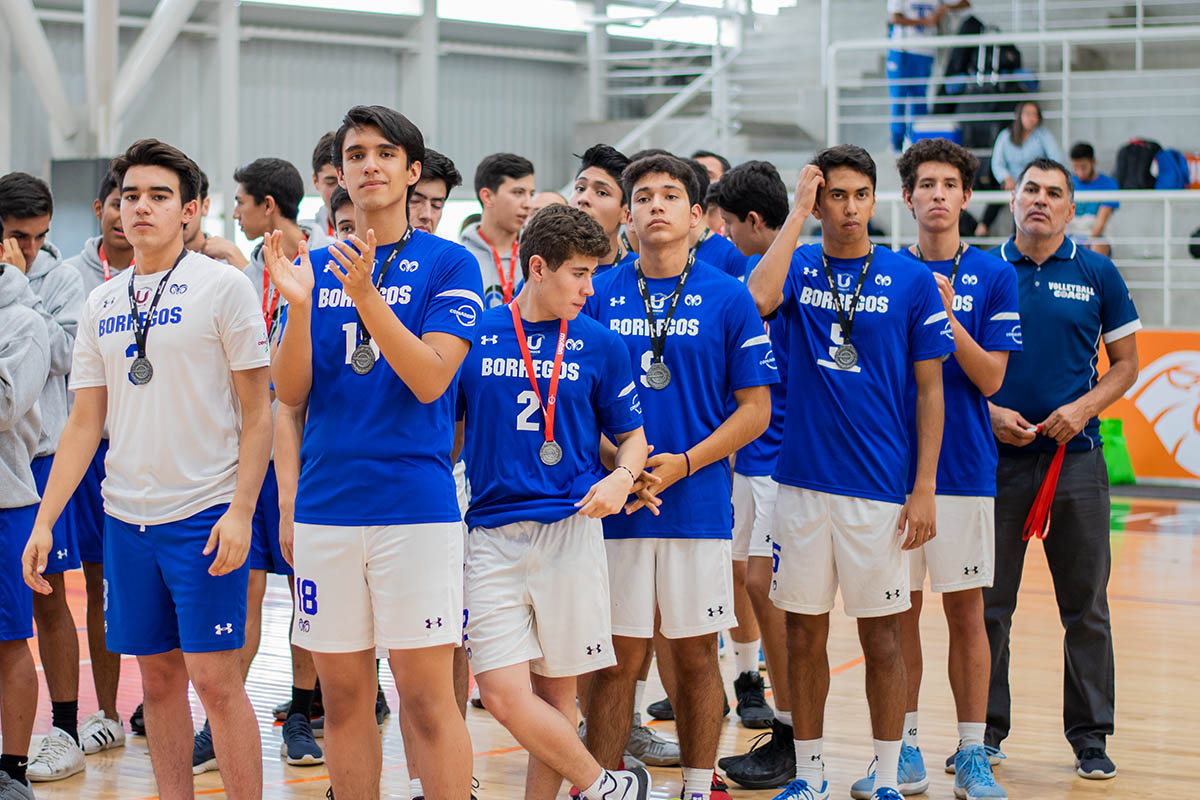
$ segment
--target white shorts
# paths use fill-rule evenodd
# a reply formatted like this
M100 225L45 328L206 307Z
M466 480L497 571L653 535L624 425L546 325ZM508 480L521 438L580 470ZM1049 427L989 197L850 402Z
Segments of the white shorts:
M414 649L461 642L463 612L462 522L346 527L295 523L296 607L292 642L310 651L330 653L355 652L368 649Z
M667 638L686 638L713 633L737 626L733 605L731 543L728 539L631 538L606 540L612 611L612 630L614 635L636 638L653 637L656 607L661 615L661 633Z
M921 547L908 552L910 571L910 584L913 591L920 591L923 587L927 567L931 590L937 592L950 592L989 586L993 584L995 543L994 497L936 495L937 535Z
M574 676L616 664L612 645L607 564L604 551L602 526L598 520L576 515L555 523L519 522L492 529L476 527L469 534L466 575L466 647L472 670L476 674L529 661L532 672L547 677Z
M840 585L845 613L853 617L876 617L900 613L910 608L908 559L896 531L902 506L894 503L832 494L781 484L776 505L773 579L769 597L777 607L792 613L818 615L831 611Z
M772 529L778 484L769 476L745 476L735 472L733 476L732 497L734 520L732 547L732 560L737 561L747 561L750 556L771 558Z

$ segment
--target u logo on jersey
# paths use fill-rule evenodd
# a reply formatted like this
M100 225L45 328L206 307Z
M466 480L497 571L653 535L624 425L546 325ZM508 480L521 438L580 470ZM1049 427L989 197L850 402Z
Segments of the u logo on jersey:
M527 337L527 344L530 351L535 352L539 351L543 343L544 338L542 334L533 334L528 336Z
M837 275L837 285L840 290L846 290L850 289L853 283L854 276L847 273Z

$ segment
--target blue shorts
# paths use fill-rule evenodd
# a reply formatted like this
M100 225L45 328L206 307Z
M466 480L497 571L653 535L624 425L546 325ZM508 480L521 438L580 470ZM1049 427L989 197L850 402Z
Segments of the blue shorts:
M279 540L279 507L278 486L273 462L269 461L253 519L252 538L248 561L250 569L281 575L293 575L293 570L282 555Z
M106 473L104 463L109 447L109 440L102 438L91 462L65 510L69 531L81 561L91 563L104 563L103 534L105 523L101 485Z
M245 564L227 575L213 578L207 571L216 554L201 555L212 528L229 506L222 504L205 510L189 518L165 524L140 526L106 516L104 534L106 644L111 652L134 655L150 655L181 649L185 652L208 652L240 649L244 643L249 566Z
M28 639L33 636L33 609L32 590L24 583L21 557L36 518L37 504L16 508L0 508L0 641L10 641Z
M66 510L65 509L53 527L53 549L47 559L47 564L44 575L58 574L80 567L80 555L71 531ZM38 494L43 496L53 461L53 455L33 458L31 466Z

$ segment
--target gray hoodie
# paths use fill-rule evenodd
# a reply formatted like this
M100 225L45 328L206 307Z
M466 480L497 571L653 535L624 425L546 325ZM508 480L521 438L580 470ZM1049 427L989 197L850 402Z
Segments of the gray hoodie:
M59 251L52 244L46 243L27 272L29 287L41 302L33 307L45 318L49 337L51 358L50 372L41 396L42 431L35 456L47 456L56 452L59 438L66 423L70 405L67 387L76 332L86 296L81 275L62 261Z
M0 508L20 508L39 502L30 465L37 447L41 426L38 400L50 372L51 356L46 323L41 315L25 304L23 298L31 292L27 278L15 267L4 265L0 267Z
M84 247L81 253L65 260L64 264L74 267L82 277L85 301L94 289L103 284L105 280L102 264L99 257L99 247L103 240L100 235L86 240ZM124 270L112 269L112 275L122 274Z
M479 264L484 292L483 296L485 309L503 304L503 289L492 249L479 234L479 222L467 227L461 234L460 241L477 260ZM512 250L500 253L502 267L506 278L509 273ZM521 264L518 262L513 269L514 284L513 295L516 296L516 287L522 283Z
M262 252L263 243L259 242L253 248L249 259L250 263L242 270L250 280L260 298L264 295L263 284L266 269L265 262ZM308 246L310 252L327 247L335 241L327 235L325 229L321 227L314 227L306 222L299 225L306 235ZM272 321L269 325L269 333L274 333L274 322L277 318L282 305L277 305ZM268 290L273 293L275 287L268 279ZM279 304L285 303L280 297Z

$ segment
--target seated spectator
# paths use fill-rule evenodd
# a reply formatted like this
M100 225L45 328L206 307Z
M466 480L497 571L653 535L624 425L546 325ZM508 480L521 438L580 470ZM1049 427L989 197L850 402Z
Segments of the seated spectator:
M1061 163L1065 160L1061 148L1050 133L1043 125L1043 116L1040 107L1035 101L1019 101L1015 108L1014 120L1011 126L1001 131L995 142L991 159L991 172L1005 190L1011 191L1015 185L1015 179L1028 164L1039 158L1046 158ZM992 203L985 211L984 220L976 227L975 236L985 236L999 209Z
M1111 256L1111 245L1103 236L1106 226L1119 205L1117 201L1091 202L1082 202L1079 194L1090 191L1115 191L1119 189L1117 181L1110 176L1098 172L1092 144L1081 142L1074 145L1069 153L1075 181L1076 199L1076 211L1074 219L1068 224L1067 233L1077 243L1105 256Z

